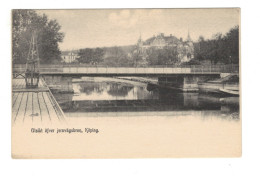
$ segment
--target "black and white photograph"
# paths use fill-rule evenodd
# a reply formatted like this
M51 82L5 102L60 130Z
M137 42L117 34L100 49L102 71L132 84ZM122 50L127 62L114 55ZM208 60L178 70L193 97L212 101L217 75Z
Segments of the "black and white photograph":
M13 9L11 13L12 75L12 115L11 119L12 139L12 158L129 158L232 157L240 157L242 153L241 90L240 27L240 8L194 8L180 9L176 8L162 9L132 9Z

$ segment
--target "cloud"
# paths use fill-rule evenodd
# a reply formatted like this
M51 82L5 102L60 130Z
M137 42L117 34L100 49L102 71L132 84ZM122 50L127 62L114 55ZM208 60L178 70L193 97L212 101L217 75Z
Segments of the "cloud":
M140 24L143 22L152 22L161 18L162 16L162 11L158 9L154 9L156 10L122 10L118 12L112 12L108 17L111 24L118 27L125 28L129 28L136 27L136 25Z
M132 14L131 14L129 10L121 10L119 13L115 12L111 13L109 16L109 21L114 25L118 27L127 28L134 26L136 23L136 19L134 19Z

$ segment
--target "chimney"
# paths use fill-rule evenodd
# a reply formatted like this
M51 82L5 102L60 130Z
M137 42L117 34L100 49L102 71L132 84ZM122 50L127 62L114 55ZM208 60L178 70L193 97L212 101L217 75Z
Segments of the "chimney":
M180 41L183 42L183 38L181 36Z
M172 34L170 34L170 37L172 37Z

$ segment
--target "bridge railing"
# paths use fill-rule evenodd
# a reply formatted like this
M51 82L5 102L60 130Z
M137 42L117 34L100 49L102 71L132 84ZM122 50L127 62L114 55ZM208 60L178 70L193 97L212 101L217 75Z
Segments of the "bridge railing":
M239 71L239 65L229 64L231 65L191 65L179 66L165 65L145 66L131 67L117 66L109 67L111 66L97 65L87 65L83 64L77 65L65 65L61 64L59 65L41 64L40 67L40 72L43 73L238 73ZM14 64L13 67L13 72L25 72L26 65L24 64Z
M239 65L229 64L227 65L201 65L191 66L191 72L194 73L202 72L202 73L206 72L213 73L219 73L217 72L226 73L238 73L239 71Z
M41 73L42 72L63 72L63 66L64 68L63 64L58 65L54 64L55 65L49 64L41 64L39 69ZM14 64L13 67L13 72L25 72L26 70L26 64Z

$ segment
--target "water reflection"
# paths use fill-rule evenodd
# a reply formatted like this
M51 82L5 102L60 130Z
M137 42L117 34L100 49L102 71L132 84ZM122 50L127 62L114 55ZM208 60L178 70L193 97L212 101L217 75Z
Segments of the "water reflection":
M83 81L86 79L84 79L79 82L78 78L77 81L73 82L73 86L74 94L72 101L76 101L97 100L130 100L151 99L158 99L158 94L156 94L156 92L147 91L146 88L146 84L140 83L137 85L132 84L128 81L121 80L109 78L95 78L91 80Z
M65 84L65 88L68 84L74 93L67 93L53 92L56 99L65 113L69 114L74 112L78 113L103 112L168 112L166 113L181 111L186 113L199 112L199 110L203 114L212 113L218 116L226 117L227 116L237 119L239 118L239 97L231 97L215 94L188 93L184 93L173 90L165 89L157 89L155 88L151 89L147 88L147 84L119 79L111 78L84 78L70 79L60 77L64 80L58 81L56 77L54 81Z

